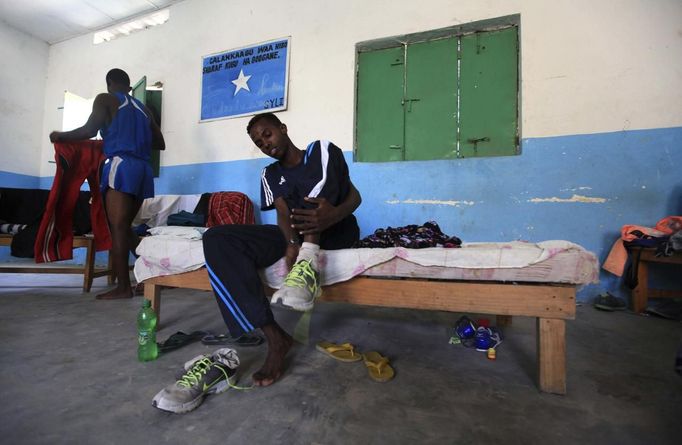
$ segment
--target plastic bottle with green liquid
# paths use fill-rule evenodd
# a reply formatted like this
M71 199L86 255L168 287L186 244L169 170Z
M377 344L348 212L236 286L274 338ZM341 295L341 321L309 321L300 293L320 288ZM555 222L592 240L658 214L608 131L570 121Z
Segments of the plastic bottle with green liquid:
M151 302L145 298L137 317L138 343L138 360L142 362L155 360L159 354L158 346L156 342L156 331L157 319L155 311L151 307Z

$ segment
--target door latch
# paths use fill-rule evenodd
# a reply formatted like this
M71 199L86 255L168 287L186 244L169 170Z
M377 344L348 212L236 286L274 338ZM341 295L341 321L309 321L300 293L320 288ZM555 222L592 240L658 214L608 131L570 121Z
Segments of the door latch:
M420 101L420 99L404 99L403 104L406 102L408 103L408 107L407 112L411 112L412 110L412 103L415 102Z
M473 147L475 152L477 151L477 144L481 142L489 142L491 138L487 137L484 137L480 138L471 138L467 139L467 142L472 144L475 146Z

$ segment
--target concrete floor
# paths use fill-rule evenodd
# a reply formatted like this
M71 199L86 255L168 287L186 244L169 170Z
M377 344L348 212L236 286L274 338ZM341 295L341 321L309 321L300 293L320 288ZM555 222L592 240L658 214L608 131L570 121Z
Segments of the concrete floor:
M197 342L164 355L154 362L140 363L136 360L135 318L142 297L124 301L96 301L93 294L82 294L80 276L0 275L0 442L10 444L120 444L124 443L215 444L386 444L419 443L592 444L678 444L682 430L682 377L673 372L674 356L682 337L682 323L657 318L596 311L590 306L579 306L576 320L567 323L568 367L568 395L562 396L539 393L535 381L535 325L533 319L517 317L506 330L495 361L488 361L483 353L448 344L451 329L460 314L360 307L328 303L317 305L311 320L309 345L297 345L289 356L287 372L275 386L242 391L232 390L209 398L195 411L180 416L153 409L150 401L161 388L172 382L185 360L214 350ZM181 290L163 291L162 325L157 338L161 341L176 331L208 330L218 333L225 329L211 293ZM340 363L316 351L313 344L320 339L352 342L363 350L376 350L388 356L397 373L394 380L384 384L370 381L363 363ZM240 384L250 385L250 375L260 366L266 346L237 349L241 358ZM291 333L300 318L297 313L276 309L281 324ZM103 279L96 279L94 292L101 291Z

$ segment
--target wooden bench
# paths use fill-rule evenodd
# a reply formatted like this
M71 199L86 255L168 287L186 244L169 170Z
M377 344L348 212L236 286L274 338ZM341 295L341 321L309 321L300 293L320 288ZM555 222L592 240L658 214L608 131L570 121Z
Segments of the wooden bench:
M663 290L650 288L648 283L649 273L649 266L653 264L667 264L682 265L682 253L677 253L672 256L655 256L656 250L651 248L636 248L630 247L629 249L632 259L639 255L639 262L637 272L637 285L632 291L632 304L634 313L640 313L646 310L649 298L682 298L682 291L676 290Z
M36 273L59 274L83 274L83 292L90 292L94 278L106 276L108 285L113 284L113 273L110 262L107 268L95 268L95 257L94 238L87 236L74 236L73 241L73 249L86 247L86 258L83 265L56 265L51 263L47 263L27 265L27 263L20 263L12 264L10 263L0 264L0 273ZM12 235L4 234L0 234L0 246L11 246Z
M575 319L577 286L551 283L524 283L477 281L434 280L410 278L387 278L358 276L350 280L324 287L321 301L342 302L360 305L487 314L496 315L498 325L510 322L512 316L527 316L536 318L538 377L538 385L541 391L559 394L566 394L566 345L565 320ZM160 318L160 294L162 286L212 291L205 267L195 271L180 274L150 278L144 281L144 294ZM266 287L266 293L272 294L273 290Z

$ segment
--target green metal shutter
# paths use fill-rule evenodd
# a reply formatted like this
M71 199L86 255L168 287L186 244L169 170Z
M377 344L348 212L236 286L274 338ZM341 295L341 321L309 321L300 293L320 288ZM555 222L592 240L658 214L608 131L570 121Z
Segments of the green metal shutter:
M145 105L149 108L160 128L161 126L162 93L162 90L151 90L147 92ZM160 173L160 157L161 151L159 150L152 149L151 152L150 162L154 173L154 177L159 177Z
M406 67L405 126L405 160L415 160L447 159L456 157L457 121L457 36L443 39L408 45Z
M398 47L368 52L362 52L358 54L356 129L356 160L363 162L399 161L404 159L404 120L402 103L404 75L404 51L402 47Z
M517 27L497 31L481 32L461 37L460 98L460 157L513 155L518 153L517 125L518 115L518 39Z
M156 113L155 118L159 127L161 124L160 120L161 100L161 91L146 91L146 76L143 76L140 80L133 85L131 95L147 106L151 111ZM160 150L151 150L151 154L149 162L152 168L154 178L160 176Z

